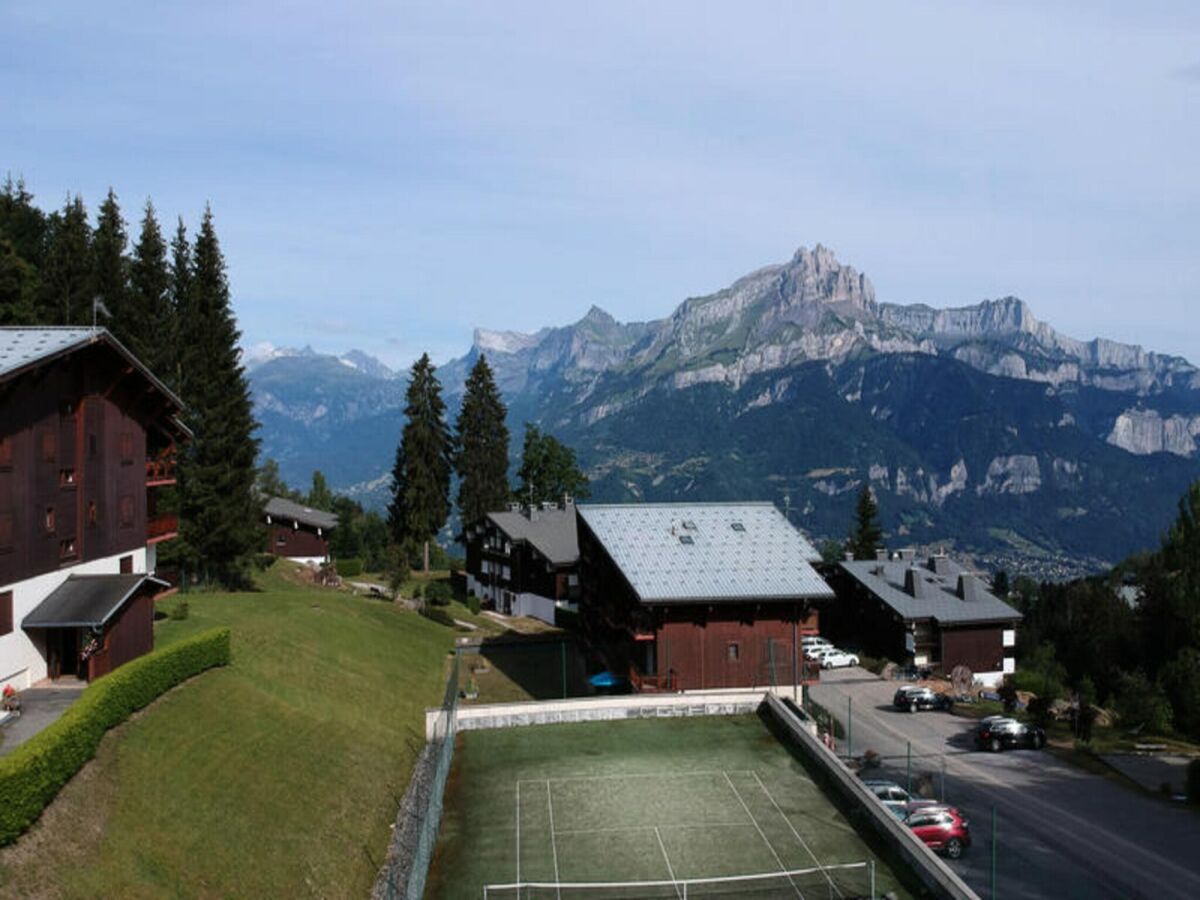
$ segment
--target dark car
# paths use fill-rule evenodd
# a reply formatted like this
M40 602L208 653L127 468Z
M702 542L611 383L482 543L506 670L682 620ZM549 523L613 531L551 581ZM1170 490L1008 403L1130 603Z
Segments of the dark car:
M980 725L976 733L976 743L981 748L996 752L1005 749L1041 749L1046 743L1045 732L1039 727L1006 718L988 720Z
M908 816L906 823L916 836L932 850L943 853L951 859L958 859L971 844L968 823L956 808L944 806L917 809Z
M953 700L948 696L935 691L927 687L901 687L894 695L893 704L896 708L913 712L920 710L946 710L951 708Z

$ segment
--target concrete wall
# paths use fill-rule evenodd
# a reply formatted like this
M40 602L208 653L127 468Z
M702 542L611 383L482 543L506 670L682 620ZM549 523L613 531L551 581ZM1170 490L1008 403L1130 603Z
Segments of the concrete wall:
M555 625L555 612L556 608L554 600L532 593L522 593L515 595L513 606L513 615L532 617L552 625Z
M979 900L978 896L932 851L890 813L886 808L844 764L837 755L817 739L805 720L800 719L790 708L775 696L767 696L766 702L776 721L792 735L801 751L827 775L832 786L850 801L863 809L867 821L887 844L897 851L904 862L909 865L933 896L955 900Z
M120 559L125 556L133 556L132 572L141 573L146 572L146 549L142 547L131 551L79 564L6 585L0 585L0 592L13 591L13 632L0 637L0 688L11 683L18 691L47 676L47 663L43 654L42 635L25 631L20 625L26 616L72 574L118 574L120 570Z

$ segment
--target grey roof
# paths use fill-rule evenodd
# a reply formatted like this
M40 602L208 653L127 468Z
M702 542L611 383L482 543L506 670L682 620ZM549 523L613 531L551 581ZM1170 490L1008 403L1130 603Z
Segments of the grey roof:
M339 520L335 514L311 508L288 499L277 497L270 497L264 508L265 513L275 521L291 521L328 531L336 527Z
M160 588L169 587L166 582L145 574L110 574L106 575L71 575L24 618L21 624L23 628L101 627L123 606L125 602L147 584Z
M812 567L811 561L818 556L809 541L770 503L673 503L579 505L579 513L643 603L816 599L832 599L833 592Z
M544 509L536 511L532 519L527 512L509 511L488 513L487 518L513 541L525 540L553 565L572 565L578 561L579 556L575 507L570 503L564 509Z
M1021 614L988 591L983 580L947 557L935 557L925 560L844 561L840 567L862 586L880 599L906 620L933 619L944 625L977 622L1014 621L1021 619ZM959 595L959 577L966 577L965 598ZM905 588L911 578L918 596L914 596Z

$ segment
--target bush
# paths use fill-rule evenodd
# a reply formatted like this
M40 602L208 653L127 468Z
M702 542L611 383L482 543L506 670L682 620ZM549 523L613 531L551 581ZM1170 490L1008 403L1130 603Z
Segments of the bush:
M453 589L447 581L432 581L427 584L425 590L425 597L429 603L435 606L446 606L454 599Z
M1132 673L1122 673L1118 676L1115 708L1122 727L1127 729L1140 728L1148 733L1163 734L1170 730L1172 722L1172 710L1165 694L1161 687L1148 679L1140 670Z
M345 578L350 578L359 576L364 570L364 564L362 559L356 558L336 560L336 566L338 574Z
M169 619L176 621L182 621L188 619L190 612L189 601L185 598L180 598L168 612Z
M230 663L230 633L228 628L211 629L129 662L89 686L62 717L0 761L0 845L11 843L38 818L62 787L93 755L106 732L177 684L212 667Z
M253 567L258 571L264 571L272 566L276 559L273 554L264 552L254 554L253 561Z
M481 612L481 600L473 593L468 594L466 603L471 613L477 615Z
M859 658L861 666L876 675L880 675L889 661L888 659L881 657L878 658L860 654Z
M1190 803L1200 805L1200 759L1193 759L1188 765L1186 772L1186 778L1185 793Z

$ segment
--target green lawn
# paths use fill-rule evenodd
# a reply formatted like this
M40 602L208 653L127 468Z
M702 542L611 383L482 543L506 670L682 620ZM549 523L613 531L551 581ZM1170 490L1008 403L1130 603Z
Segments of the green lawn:
M892 869L882 862L796 756L755 716L619 721L461 732L448 784L441 830L426 895L441 900L479 898L484 884L561 881L652 881L718 877L797 870L876 859L879 890L909 896ZM797 886L805 896L865 896L868 884L866 869L814 873L761 884L776 896L795 897ZM678 897L673 886L635 895ZM533 891L521 896L555 896L554 891ZM516 896L516 891L500 891L494 897ZM619 891L596 896L630 896Z
M106 737L96 758L71 782L30 833L0 853L0 894L5 896L238 897L288 896L361 897L367 894L387 847L390 826L423 737L423 709L441 701L444 656L453 643L454 632L385 602L300 586L283 577L278 566L261 577L261 593L190 595L187 621L159 620L155 642L160 647L215 624L232 626L234 663L227 668L206 673L176 689Z

